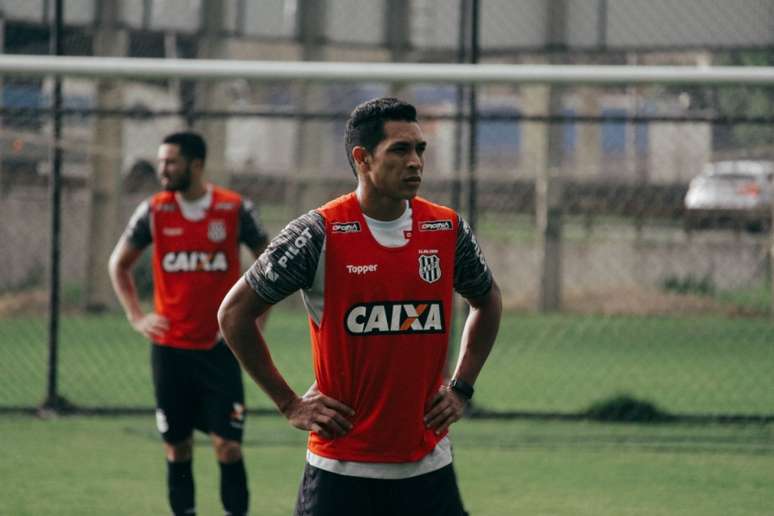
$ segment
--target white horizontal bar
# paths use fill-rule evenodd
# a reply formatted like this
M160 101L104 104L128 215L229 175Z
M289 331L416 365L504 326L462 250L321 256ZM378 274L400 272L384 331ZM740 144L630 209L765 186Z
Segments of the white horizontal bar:
M131 58L22 55L0 55L0 75L108 77L117 79L150 78L170 78L212 80L235 79L369 82L483 83L562 84L728 84L763 85L774 84L774 67L729 67L574 65L449 64L435 63L365 63L282 61L205 60Z

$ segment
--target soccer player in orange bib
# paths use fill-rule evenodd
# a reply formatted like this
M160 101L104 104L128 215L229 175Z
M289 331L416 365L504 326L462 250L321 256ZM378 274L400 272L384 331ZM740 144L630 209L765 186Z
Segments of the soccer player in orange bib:
M226 515L247 514L249 494L241 447L245 419L244 392L239 364L220 337L217 319L218 306L229 289L240 276L239 246L244 243L257 258L266 246L268 237L251 202L234 192L203 181L207 145L200 135L190 132L178 132L165 137L158 150L158 174L163 190L139 205L111 255L109 269L114 288L132 327L151 341L151 361L156 402L156 423L164 442L169 503L174 515L196 515L192 470L193 432L195 427L210 435L221 472L220 494ZM155 310L145 314L140 304L132 275L132 268L148 245L151 244Z
M474 392L473 387L495 341L501 314L501 295L469 226L452 210L416 196L422 180L426 143L413 106L393 98L378 98L356 106L347 123L345 150L358 181L356 190L290 222L226 296L218 313L223 336L245 369L295 427L310 431L304 473L296 503L295 515L326 516L413 515L432 516L460 516L465 514L453 467L448 427L459 419ZM277 302L300 288L309 318L315 383L301 396L293 392L273 363L266 342L253 321ZM471 306L461 338L460 353L451 378L445 378L453 291L459 292Z

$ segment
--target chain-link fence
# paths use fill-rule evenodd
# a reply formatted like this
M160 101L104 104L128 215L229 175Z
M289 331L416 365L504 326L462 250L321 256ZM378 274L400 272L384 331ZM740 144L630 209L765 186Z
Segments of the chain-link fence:
M471 222L504 295L507 312L498 342L478 384L477 408L501 414L582 414L600 400L644 399L673 414L769 418L774 411L770 308L769 160L774 160L771 125L774 88L744 86L554 86L355 83L332 84L164 79L124 81L63 77L60 145L63 151L60 232L61 311L56 362L50 361L51 158L54 79L13 75L3 78L0 144L0 342L0 408L36 408L46 396L55 365L57 394L77 407L100 410L148 409L152 403L147 344L131 330L117 306L106 272L107 257L136 205L156 189L155 153L163 135L190 126L206 135L210 149L206 175L253 200L273 235L295 216L355 186L342 145L346 115L358 103L373 96L396 95L417 104L428 145L422 196L457 208ZM262 2L264 18L284 21L253 28L253 1L224 2L233 25L219 41L221 57L350 60L469 60L464 14L429 1L368 3L371 24L396 26L401 12L411 21L402 34L364 29L356 22L366 15L351 2L330 2L315 26L307 2ZM713 49L713 31L705 36L693 25L694 44L645 48L661 34L640 34L643 43L625 51L605 52L599 41L626 46L623 29L633 32L640 26L624 17L623 2L598 2L607 12L559 1L572 13L563 38L576 51L539 54L518 32L549 21L522 2L481 1L479 62L769 65L772 57L754 41L737 43L742 50ZM152 57L202 57L208 35L160 22L163 13L148 13L150 2L126 3L122 28L112 36L125 55ZM281 369L299 390L311 381L307 330L300 304L292 298L272 314L267 334ZM709 197L731 195L739 210L686 210L685 199L691 180L717 161L733 161L734 178ZM5 48L8 53L44 53L48 36L43 18L6 21ZM67 38L70 54L95 54L108 36L95 31ZM751 13L772 15L767 2L748 2L735 12L734 23L752 22ZM607 32L585 41L578 27L605 14ZM149 264L145 259L136 271L140 290L150 300ZM252 407L270 408L269 400L255 390L249 400ZM22 3L5 2L7 16ZM706 27L715 31L720 21L709 18ZM276 11L293 3L301 12ZM286 20L312 25L302 30Z

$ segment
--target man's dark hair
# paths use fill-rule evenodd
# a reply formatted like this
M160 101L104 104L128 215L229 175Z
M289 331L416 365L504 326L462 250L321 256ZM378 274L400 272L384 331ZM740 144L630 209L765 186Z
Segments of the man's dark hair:
M384 128L385 121L396 121L417 122L415 106L393 97L383 97L367 101L355 107L347 121L345 139L345 146L348 160L352 169L356 173L355 163L352 154L352 149L356 146L363 146L370 154L385 137Z
M197 133L189 131L171 133L163 139L162 144L171 144L179 146L181 155L186 158L189 162L195 159L199 159L204 163L206 159L207 149L206 144L202 136Z

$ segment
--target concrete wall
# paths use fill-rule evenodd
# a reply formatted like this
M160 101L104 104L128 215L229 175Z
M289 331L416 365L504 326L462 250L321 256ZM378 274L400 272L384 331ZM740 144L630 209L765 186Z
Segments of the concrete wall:
M579 236L576 230L566 231L568 235L563 242L563 291L567 297L617 295L643 290L657 290L666 278L709 277L718 289L731 289L755 286L765 281L767 237L727 232L711 232L689 236L679 230L647 226L639 236L633 227L596 225L588 234ZM49 223L48 194L45 188L17 188L0 198L0 260L4 265L0 270L0 291L47 277L49 254ZM533 308L537 290L538 264L536 246L530 241L519 242L490 239L479 233L479 239L492 269L501 285L507 306ZM84 189L64 188L62 202L62 284L66 287L78 287L85 277L87 237L85 233L88 197ZM122 210L116 240L134 208L148 193L133 193L122 198ZM276 234L286 223L281 214L272 219L270 214L266 222L272 234ZM277 211L263 209L264 216Z

